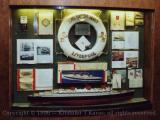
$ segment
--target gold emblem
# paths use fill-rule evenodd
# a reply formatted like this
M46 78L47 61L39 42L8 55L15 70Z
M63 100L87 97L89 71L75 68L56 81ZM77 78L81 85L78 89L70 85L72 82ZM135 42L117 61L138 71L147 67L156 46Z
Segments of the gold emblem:
M103 32L101 32L100 36L99 36L104 43L107 38L107 35Z
M50 24L50 20L49 20L46 18L42 20L42 24L44 27L48 27Z

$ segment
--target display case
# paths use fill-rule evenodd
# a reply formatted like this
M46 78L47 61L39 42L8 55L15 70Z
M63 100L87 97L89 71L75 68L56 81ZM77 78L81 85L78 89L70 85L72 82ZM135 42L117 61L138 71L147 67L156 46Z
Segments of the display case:
M105 107L107 109L116 108L120 110L123 109L129 110L150 109L151 107L149 100L144 96L144 86L149 83L146 80L146 74L145 72L146 58L145 54L146 50L146 25L149 22L145 22L148 12L140 10L106 9L108 8L78 8L57 6L59 7L27 8L11 8L12 28L11 44L12 48L12 74L11 78L12 107L14 109L48 109L55 110L63 108L66 109L79 109L83 110L87 108L93 110L99 109Z

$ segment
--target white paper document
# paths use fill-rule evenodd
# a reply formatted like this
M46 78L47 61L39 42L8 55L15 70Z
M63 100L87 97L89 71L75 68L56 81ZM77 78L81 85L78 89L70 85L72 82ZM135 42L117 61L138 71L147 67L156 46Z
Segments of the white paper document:
M87 47L91 45L91 44L87 39L85 36L81 36L83 37L79 37L81 38L77 40L75 44L76 44L76 45L81 51L85 51Z
M137 31L124 31L126 32L122 31L117 31L119 32L115 31L117 32L112 32L112 49L139 49L139 32Z
M53 69L36 69L35 72L36 70L35 84L35 90L52 90L53 88Z
M37 40L36 41L37 56L37 63L53 63L53 40L51 39L44 39L40 40L41 39Z

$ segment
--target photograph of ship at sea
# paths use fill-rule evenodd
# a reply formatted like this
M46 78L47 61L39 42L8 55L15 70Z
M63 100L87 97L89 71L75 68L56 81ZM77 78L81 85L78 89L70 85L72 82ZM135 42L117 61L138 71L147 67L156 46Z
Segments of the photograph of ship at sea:
M68 70L70 71L66 70L68 71L62 71L61 78L61 82L64 83L101 83L105 81L105 73L107 73L103 70L84 70L86 71L82 70Z

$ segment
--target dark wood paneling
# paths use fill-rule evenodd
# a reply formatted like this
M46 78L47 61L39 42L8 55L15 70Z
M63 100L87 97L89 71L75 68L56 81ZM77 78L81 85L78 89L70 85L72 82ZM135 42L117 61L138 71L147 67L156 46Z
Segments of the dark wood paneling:
M154 78L153 85L153 97L154 107L158 112L160 115L160 93L159 95L160 89L160 1L156 1L156 4L154 4L158 7L157 8L155 12L155 34L154 32L155 39L154 50L155 48L154 59L154 76L153 80Z
M150 9L154 9L154 0L147 0L147 3L146 0L140 0L134 1L136 0L122 0L124 1L120 0L97 0L99 1L95 0L10 0L10 5L50 5L48 6L52 5L56 5L73 6L84 6L101 7L114 7L123 8L121 7L126 8L139 8Z
M1 0L0 7L0 23L1 27L0 28L0 97L1 95L0 100L0 109L3 110L8 109L9 105L9 96L8 98L9 94L9 76L8 78L9 74L9 12L8 1L6 0Z

